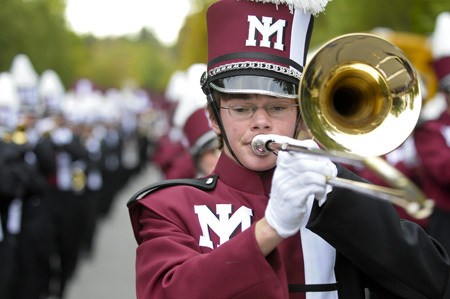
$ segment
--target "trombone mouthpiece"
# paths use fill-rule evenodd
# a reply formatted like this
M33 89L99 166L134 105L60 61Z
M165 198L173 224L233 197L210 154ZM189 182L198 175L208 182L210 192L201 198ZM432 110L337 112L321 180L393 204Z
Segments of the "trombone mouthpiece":
M255 154L260 156L264 156L270 154L271 150L268 148L268 144L275 141L268 135L258 135L253 138L252 143L252 148Z

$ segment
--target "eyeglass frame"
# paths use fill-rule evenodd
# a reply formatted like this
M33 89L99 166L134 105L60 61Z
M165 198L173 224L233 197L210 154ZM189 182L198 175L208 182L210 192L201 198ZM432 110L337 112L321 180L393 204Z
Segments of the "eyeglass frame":
M299 107L299 104L295 104L279 102L270 102L265 105L261 106L258 106L250 103L238 104L232 105L227 107L221 106L219 107L222 109L227 109L230 116L236 119L240 119L242 120L249 119L254 116L255 113L258 109L263 108L269 116L278 118L285 117L291 115L293 109L291 108L295 107ZM288 113L285 115L272 115L273 111L274 110L269 110L269 108L274 108L274 106L270 107L270 105L278 105L280 104L286 104L286 109L290 109ZM251 108L250 111L252 111L251 115L242 116L234 115L233 114L234 110L233 107L238 108ZM245 106L249 106L250 107L245 107Z

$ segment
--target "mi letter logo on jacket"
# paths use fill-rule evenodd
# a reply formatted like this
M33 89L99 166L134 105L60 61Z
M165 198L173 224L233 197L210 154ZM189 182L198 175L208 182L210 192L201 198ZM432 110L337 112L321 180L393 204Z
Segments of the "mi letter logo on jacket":
M210 236L209 229L211 229L220 239L220 243L215 246L218 247L228 241L233 233L238 227L240 224L242 232L251 226L251 219L253 215L252 210L243 206L231 215L232 211L232 204L217 204L216 207L216 215L205 205L198 205L194 206L194 210L198 217L202 231L202 235L199 239L199 245L213 249L215 248Z
M272 47L270 37L276 33L276 41L273 46L274 49L280 50L284 50L284 28L286 25L286 20L279 20L274 23L272 17L262 17L262 22L255 16L248 16L249 27L248 38L246 41L246 46L257 46L256 35L256 30L263 36L258 46L263 47L270 48Z

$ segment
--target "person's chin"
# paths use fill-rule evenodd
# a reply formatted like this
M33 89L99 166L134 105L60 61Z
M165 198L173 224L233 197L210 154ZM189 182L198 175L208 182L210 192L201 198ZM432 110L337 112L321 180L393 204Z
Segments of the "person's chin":
M254 155L250 157L249 156L246 160L245 166L249 169L255 171L264 171L268 170L272 168L276 165L276 157L271 154L272 155L264 156L260 156Z

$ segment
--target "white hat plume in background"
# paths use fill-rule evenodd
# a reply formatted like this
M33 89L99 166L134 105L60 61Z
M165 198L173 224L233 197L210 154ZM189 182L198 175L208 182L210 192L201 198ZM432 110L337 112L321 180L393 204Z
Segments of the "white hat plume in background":
M437 16L435 26L435 30L432 36L432 44L433 58L438 59L444 57L450 57L450 12L443 12Z
M165 90L165 96L168 101L174 103L178 102L185 91L186 85L186 75L183 71L177 70L171 76Z
M60 78L54 70L48 69L43 72L40 78L38 88L39 95L42 97L46 97L61 96L64 94L65 90L64 86L61 81Z
M190 66L186 72L185 77L185 86L179 101L177 108L175 112L173 121L176 126L182 128L189 117L195 112L199 109L206 106L206 98L201 88L200 81L201 76L205 72L207 68L206 64L197 63Z
M37 87L38 79L38 75L35 70L30 60L27 55L23 54L19 54L14 57L10 71L12 75L14 81L17 87L25 89Z

